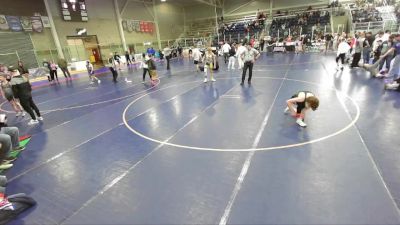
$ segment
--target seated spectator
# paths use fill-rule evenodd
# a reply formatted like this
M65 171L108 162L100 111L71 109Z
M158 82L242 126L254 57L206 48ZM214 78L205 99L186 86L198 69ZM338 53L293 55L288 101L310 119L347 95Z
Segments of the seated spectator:
M6 115L1 113L0 118L0 160L1 166L0 164L0 169L7 169L12 167L14 165L9 162L11 162L16 159L7 155L12 151L20 151L24 150L24 147L20 146L19 143L19 131L17 127L7 127L6 119Z

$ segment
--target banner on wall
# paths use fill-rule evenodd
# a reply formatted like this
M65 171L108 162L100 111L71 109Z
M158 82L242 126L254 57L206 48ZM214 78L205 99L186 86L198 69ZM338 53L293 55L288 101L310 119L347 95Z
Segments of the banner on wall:
M134 21L132 20L128 20L127 23L127 28L128 32L133 32L134 30Z
M9 26L6 19L5 15L0 15L0 30L9 30Z
M17 32L19 32L23 30L21 24L19 17L15 16L6 16L6 18L8 25L10 29L11 30Z
M43 32L43 26L42 21L40 16L32 16L31 18L32 28L34 32L38 32L39 33Z
M145 28L144 30L144 21L140 21L140 32L144 32Z
M133 21L134 31L139 32L140 32L140 21Z
M32 26L31 19L28 17L20 17L20 22L22 27L24 31L28 31L28 32L32 31Z
M150 22L149 25L149 33L153 33L154 31L154 23Z
M41 20L42 20L43 27L48 28L50 28L51 27L49 19L49 17L45 16L41 16Z

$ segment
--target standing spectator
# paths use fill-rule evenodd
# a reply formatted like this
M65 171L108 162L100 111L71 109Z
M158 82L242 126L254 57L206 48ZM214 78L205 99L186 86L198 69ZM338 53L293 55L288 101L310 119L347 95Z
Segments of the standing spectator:
M353 60L350 68L359 67L358 64L361 58L362 50L363 37L358 37L358 39L356 35L354 46L353 49L354 49L354 53Z
M241 85L243 85L245 80L247 69L249 69L249 74L248 83L251 84L251 80L252 76L253 66L256 60L260 57L260 54L256 49L252 48L248 43L246 46L246 50L241 54L241 58L243 59L244 64L242 76L242 80L240 84Z
M119 54L116 52L114 54L114 63L116 67L118 62L118 69L121 70L121 61L120 63L121 58Z
M225 43L222 47L222 51L224 56L224 60L225 64L228 62L229 54L230 49L231 51L231 47L226 41Z
M337 70L343 70L344 67L343 66L345 62L345 57L348 52L349 52L350 48L349 44L347 43L346 39L342 39L341 42L338 47L336 61L337 66ZM339 62L339 58L341 61L341 66L340 66Z
M28 125L33 125L38 123L38 122L43 120L43 116L42 118L38 108L34 102L32 98L32 94L31 93L32 89L28 79L20 74L18 70L12 68L12 67L8 69L11 73L12 77L11 83L13 91L14 96L18 98L19 99L21 104L24 109L31 117L31 119Z
M19 71L21 75L28 76L29 76L29 72L27 68L23 65L22 61L18 61L18 71Z
M389 54L382 58L380 63L379 68L380 73L376 75L378 76L376 77L384 77L386 73L390 70L390 65L394 55L394 52L389 53ZM388 40L383 42L381 46L381 54L385 55L393 46L395 44L393 43L394 35L391 35ZM385 64L386 70L383 70L383 67Z
M325 36L325 53L331 48L332 40L333 36L329 33L328 32Z
M155 57L150 55L148 60L147 62L149 75L151 80L151 84L154 86L157 79L157 75L156 66L154 61L153 58Z
M167 63L167 70L170 70L170 66L171 52L171 48L170 50L169 46L167 46L163 49L163 53L166 59Z
M242 45L244 44L240 43L239 44L239 45L237 49L237 53L238 65L238 69L242 69L244 65L244 63L242 57L241 57L244 52L246 51L246 47Z
M178 49L179 57L180 57L184 56L182 54L183 50L181 46L179 45L178 44Z
M232 45L229 51L229 59L228 70L234 70L236 57L236 48L235 44L232 44Z
M65 78L68 79L68 78L71 79L71 75L68 69L68 64L66 60L62 58L60 58L57 63L59 67L63 73Z
M111 53L110 52L110 56L108 60L108 65L109 69L112 73L113 78L113 82L116 83L117 81L118 74L116 70L116 65L115 56Z
M193 53L192 48L193 47L189 47L188 54L189 59L191 59Z
M196 47L193 51L193 56L194 64L196 67L196 72L199 72L200 71L199 66L199 64L201 60L201 53L198 47Z
M366 37L363 43L363 58L364 64L369 64L370 58L370 56L372 48L374 41L374 37L372 36L372 32L368 32L366 35Z
M261 38L259 44L260 42L260 52L263 52L264 50L265 42L264 38Z
M18 99L14 98L14 93L13 95L12 87L10 83L11 79L11 75L7 74L6 77L0 76L1 88L0 90L1 92L2 97L8 101L9 102L16 113L16 116L25 116L25 114L21 105L20 104Z
M213 76L213 71L214 67L216 64L216 57L212 51L212 49L213 48L209 47L204 55L203 60L201 60L205 63L204 68L204 74L205 72L204 79L204 83L208 82L208 72L210 75L210 79L213 83L214 82L216 81Z
M141 64L142 69L143 67L143 78L142 82L143 84L145 83L145 79L146 73L149 73L149 77L151 78L150 72L149 69L148 62L150 58L144 53L143 52L142 59L143 57Z
M382 37L382 41L384 42L389 40L389 38L391 35L391 31L390 30L386 30Z
M93 84L95 80L99 85L101 82L94 74L94 70L93 66L89 61L88 59L86 62L86 66L90 81L90 84Z
M384 58L395 52L395 57L394 57L392 66L389 71L388 76L391 77L393 76L395 81L399 75L400 63L400 34L396 34L395 37L395 43L386 53L381 56L381 58Z
M132 63L129 52L127 51L126 50L125 56L127 65L129 66L131 63L132 65Z
M59 79L58 81L57 69L57 65L53 62L55 61L50 61L50 72L51 82L52 80L53 82L55 77L58 83Z

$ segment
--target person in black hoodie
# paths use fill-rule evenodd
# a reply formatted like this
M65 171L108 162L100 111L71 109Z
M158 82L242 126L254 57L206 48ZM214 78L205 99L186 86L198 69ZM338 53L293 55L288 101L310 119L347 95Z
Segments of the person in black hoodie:
M229 57L228 70L234 70L236 58L236 45L233 43L231 46L230 50L229 51Z
M113 82L116 83L117 81L118 74L116 70L116 65L115 56L111 53L110 52L110 56L108 60L108 66L110 71L111 71L113 78Z
M20 100L20 103L24 109L31 117L31 119L28 125L33 125L38 123L38 122L43 120L43 116L42 118L38 108L34 102L32 98L32 92L31 94L32 89L30 84L28 78L21 75L17 69L13 67L9 67L9 70L12 76L11 83L14 96Z

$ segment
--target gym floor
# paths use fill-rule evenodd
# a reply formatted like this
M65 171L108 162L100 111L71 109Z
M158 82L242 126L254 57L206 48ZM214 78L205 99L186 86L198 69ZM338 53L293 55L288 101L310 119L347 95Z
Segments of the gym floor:
M165 65L158 65L159 82L153 87L149 84L141 84L142 70L131 69L120 72L119 83L113 84L110 72L99 76L102 81L101 85L89 85L86 76L68 83L38 88L34 92L34 99L44 114L44 122L37 126L27 127L28 118L18 119L9 113L9 123L19 126L22 135L30 133L33 137L27 148L6 174L10 181L7 188L8 194L25 192L36 200L38 205L10 224L253 224L400 224L399 208L400 202L400 140L398 136L400 116L400 96L398 92L383 92L383 81L372 78L362 69L336 71L335 56L320 54L264 54L255 65L252 85L239 86L241 71L228 71L220 57L221 69L215 73L216 82L203 84L203 73L196 73L194 66L188 59L172 60L171 71L165 71ZM306 115L307 128L300 128L292 117L283 113L286 100L299 91L309 90L320 98L320 109ZM2 110L10 110L9 104L2 104ZM133 82L125 82L125 77Z

